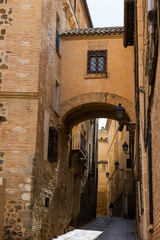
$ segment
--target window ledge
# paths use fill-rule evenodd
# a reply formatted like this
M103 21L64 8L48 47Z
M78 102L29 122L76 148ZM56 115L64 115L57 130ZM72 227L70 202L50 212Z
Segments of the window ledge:
M131 172L132 170L132 168L126 168L127 173L128 172Z
M83 77L86 79L90 79L101 78L108 78L108 76L109 78L108 73L97 73L93 74L87 74Z

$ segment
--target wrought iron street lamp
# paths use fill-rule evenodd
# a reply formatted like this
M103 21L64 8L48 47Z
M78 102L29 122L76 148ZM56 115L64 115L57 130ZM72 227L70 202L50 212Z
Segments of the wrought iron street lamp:
M113 178L109 178L109 172L107 172L106 175L107 179L112 180L113 180Z
M128 145L125 140L125 143L122 145L123 149L123 150L126 154L128 150Z
M129 153L127 153L128 149L128 147L129 147L127 143L125 142L122 146L123 150L125 154L128 154L130 155L130 151Z
M115 109L116 118L119 123L124 117L125 109L121 106L120 102L119 104Z
M119 169L119 162L117 161L116 160L115 165L116 170L124 171L124 169Z

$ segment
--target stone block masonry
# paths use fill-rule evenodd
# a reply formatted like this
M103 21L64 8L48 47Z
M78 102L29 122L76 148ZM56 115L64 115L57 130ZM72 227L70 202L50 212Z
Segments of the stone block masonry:
M107 200L107 196L106 192L98 192L97 199L97 215L100 216L106 216L108 212L107 209L108 211Z
M1 159L3 159L2 170L2 174L7 179L6 190L5 218L4 226L3 239L13 238L25 239L31 235L31 204L34 181L33 179L35 160L34 156L36 147L37 116L37 112L38 104L37 99L32 97L28 96L31 99L27 99L27 93L22 96L17 94L14 97L14 94L6 94L4 98L0 98L0 102L4 105L7 112L6 117L6 122L1 123L1 133L0 138L2 155Z

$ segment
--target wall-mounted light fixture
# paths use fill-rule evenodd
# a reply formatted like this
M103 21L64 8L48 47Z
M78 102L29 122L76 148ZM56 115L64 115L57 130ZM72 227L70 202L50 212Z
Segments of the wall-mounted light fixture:
M119 104L115 109L116 118L119 123L124 117L125 109L121 106L120 102Z
M135 128L136 124L134 123L128 123L122 124L121 121L123 120L125 112L125 108L122 107L120 103L119 103L117 107L115 108L115 112L116 118L119 123L121 126L122 129L122 126L126 125L129 129L130 130L132 131L136 129Z
M116 160L115 165L116 170L124 171L124 169L119 169L119 162L117 161Z
M106 176L108 180L113 180L113 178L109 178L109 171L108 173L107 171Z
M123 150L125 154L129 154L131 153L127 153L129 145L128 147L128 144L126 142L125 140L125 142L122 146Z

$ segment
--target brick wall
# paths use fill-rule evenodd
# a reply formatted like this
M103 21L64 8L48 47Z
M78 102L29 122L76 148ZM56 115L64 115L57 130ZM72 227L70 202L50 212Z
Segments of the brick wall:
M3 162L0 169L2 176L6 178L7 182L6 187L6 207L4 225L4 232L3 239L15 239L13 238L25 239L31 235L31 213L30 209L34 182L33 176L35 160L34 157L36 149L37 116L38 102L38 93L39 61L41 14L41 0L35 1L32 0L27 3L25 0L19 1L6 0L8 1L0 1L0 12L1 26L2 30L0 36L0 103L3 104L0 110L0 115L4 116L6 121L1 123L0 124L0 140L1 146L0 155Z
M97 216L106 216L108 213L107 199L107 195L106 191L102 192L98 192L97 195Z
M57 82L61 85L61 64L62 50L60 41L60 50L58 54L55 47L56 37L56 20L58 15L60 19L60 33L64 31L66 27L66 22L71 21L68 27L72 26L74 18L70 18L65 10L61 0L51 1L4 0L0 2L0 20L3 21L3 31L0 31L0 104L0 115L5 116L6 121L0 124L0 134L1 150L0 155L3 161L0 171L7 180L6 193L6 207L3 240L10 239L32 239L47 239L62 233L67 230L71 217L71 211L72 185L72 174L69 168L69 136L65 133L63 129L59 129L59 150L57 163L52 163L43 158L47 153L47 146L44 142L46 132L46 126L54 126L56 129L58 124L58 112L55 111L55 90ZM49 114L48 122L45 127L45 111ZM8 18L8 24L4 19L4 18ZM45 203L49 198L49 204Z
M5 198L5 189L6 185L5 180L4 178L0 177L0 240L2 239L3 223L4 218L4 214Z
M160 47L159 49L159 53L157 67L156 80L155 85L155 89L153 103L151 115L152 136L152 170L153 178L152 176L153 182L153 233L149 235L149 239L155 240L156 239L160 239L160 230L159 232L160 226L160 190L158 186L158 184L160 181L160 167L159 163L160 153L159 143L160 139L160 130L159 126L160 120L160 97L159 93L160 79Z

